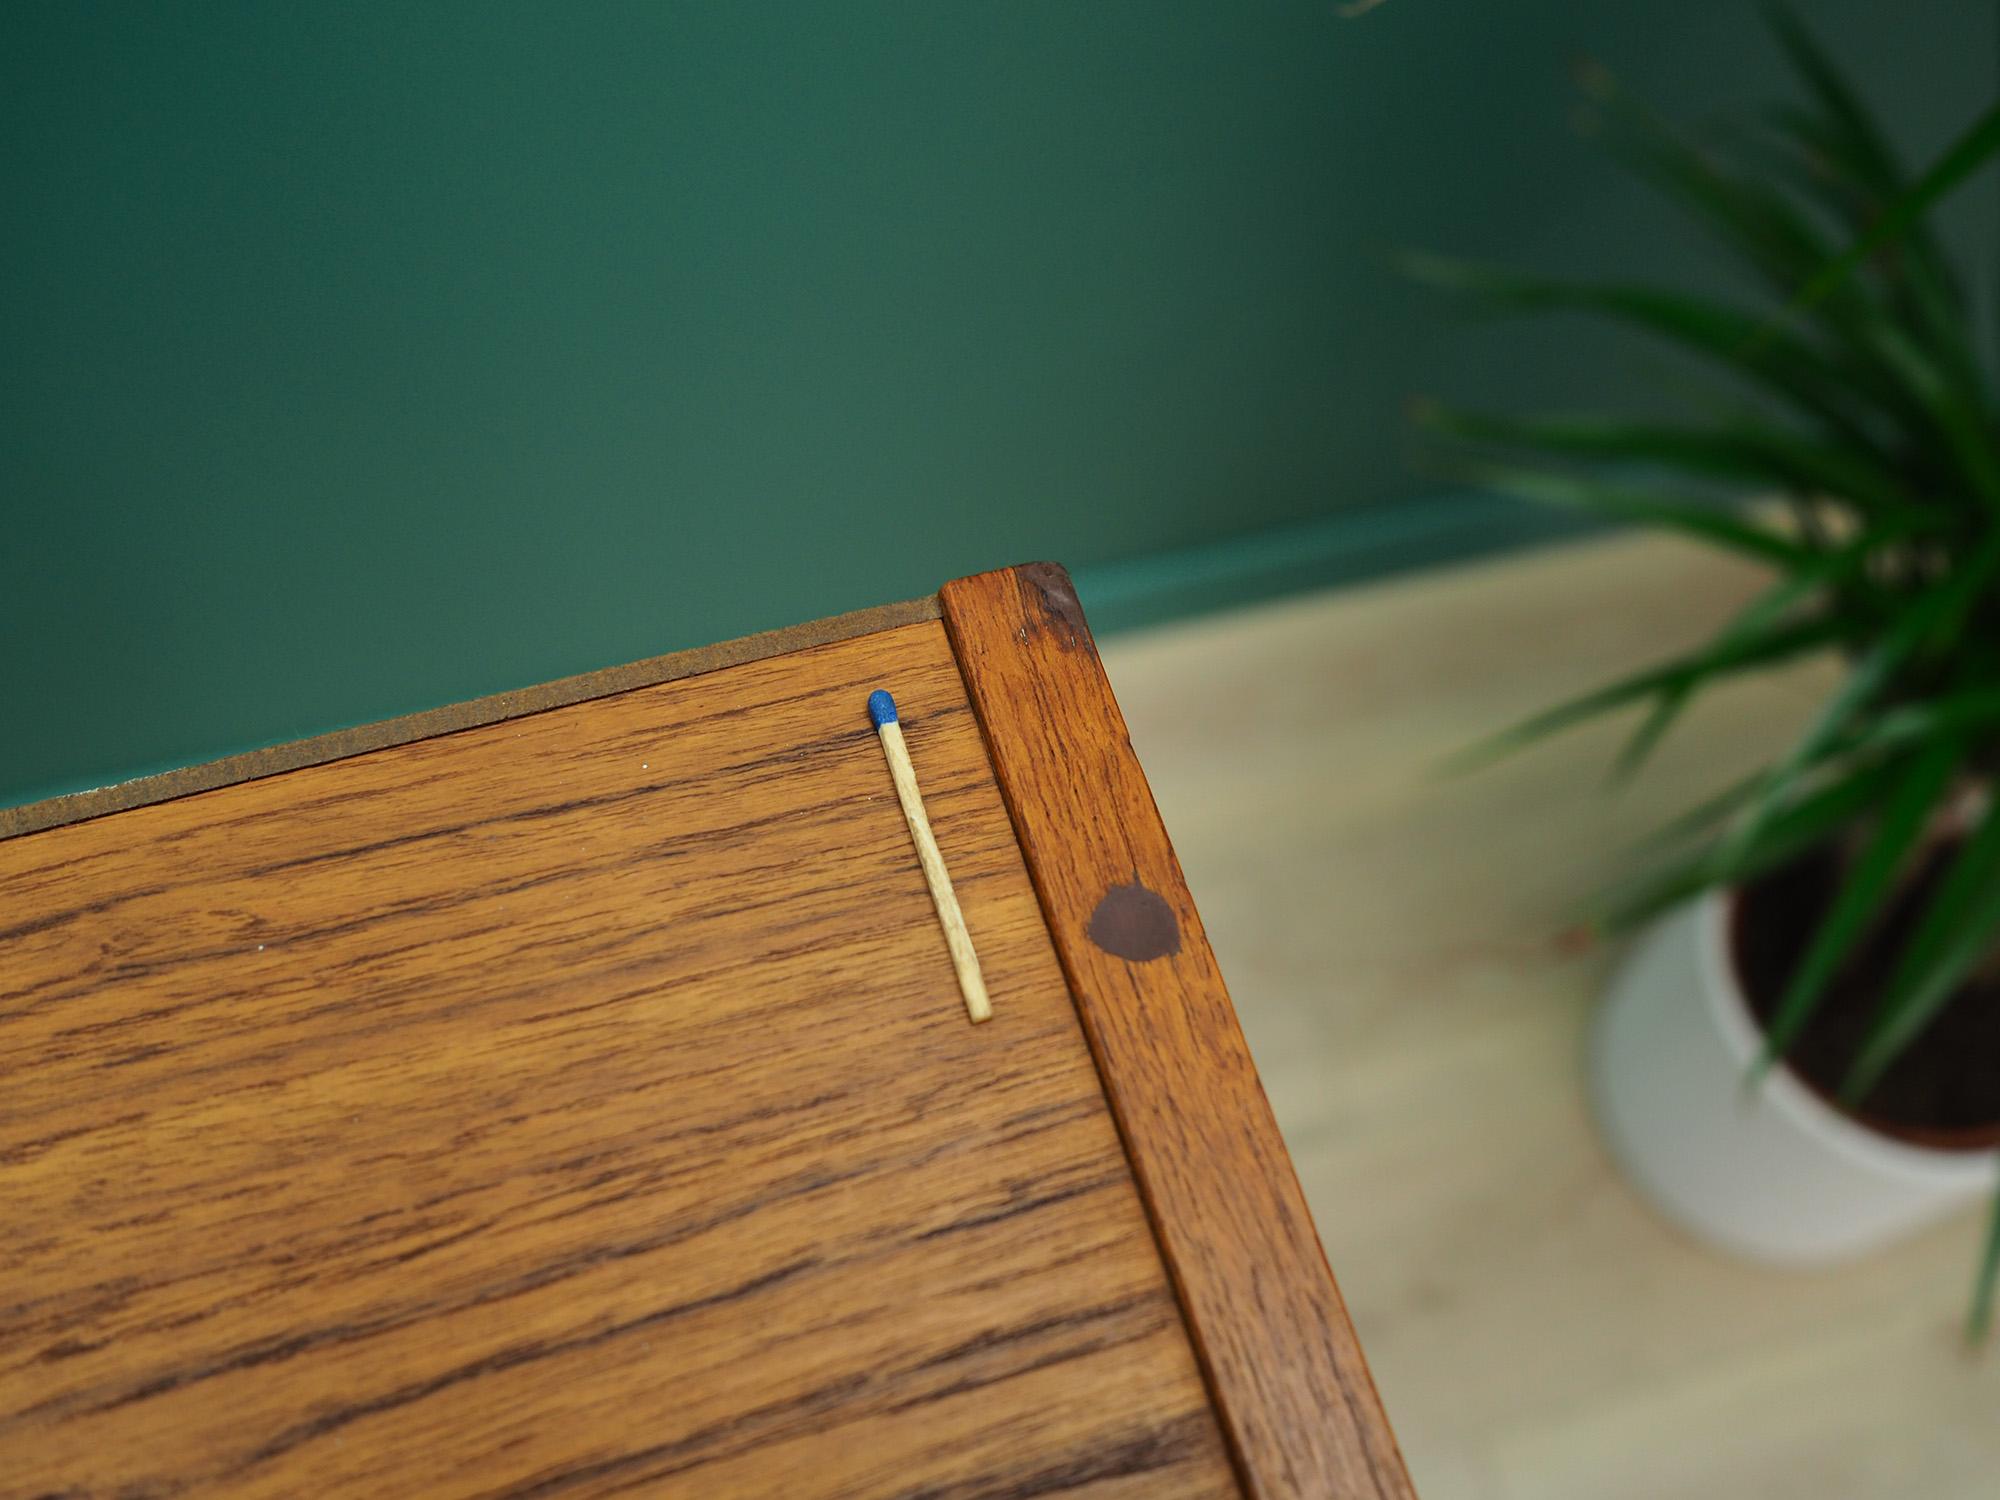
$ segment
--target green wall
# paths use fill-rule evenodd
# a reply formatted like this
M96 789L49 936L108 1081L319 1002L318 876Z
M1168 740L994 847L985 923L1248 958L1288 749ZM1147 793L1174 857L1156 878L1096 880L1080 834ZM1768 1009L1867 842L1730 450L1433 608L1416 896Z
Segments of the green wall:
M1566 130L1565 59L1587 47L1659 97L1696 109L1769 96L1779 69L1748 4L1396 0L1351 23L1324 0L1298 4L924 4L35 6L13 0L0 27L0 804L932 589L944 577L1036 556L1089 566L1277 531L1339 550L1336 512L1412 501L1397 408L1410 390L1543 395L1629 377L1588 347L1461 331L1380 269L1384 250L1416 244L1564 265L1678 263L1687 245ZM1994 87L1992 6L1843 0L1812 8L1920 147L1937 143Z

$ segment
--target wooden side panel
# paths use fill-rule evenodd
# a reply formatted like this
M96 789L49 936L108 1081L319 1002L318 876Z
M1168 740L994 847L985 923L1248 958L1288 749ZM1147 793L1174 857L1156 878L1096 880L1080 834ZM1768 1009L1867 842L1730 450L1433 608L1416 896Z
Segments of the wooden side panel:
M1059 952L1248 1492L1266 1500L1410 1496L1409 1482L1214 959L1066 575L1051 565L1031 565L955 581L942 590L944 617Z
M0 1495L985 1497L1040 1495L1221 1500L1238 1485L943 631L934 620L0 841ZM994 1020L971 1026L864 701L890 686L993 993Z

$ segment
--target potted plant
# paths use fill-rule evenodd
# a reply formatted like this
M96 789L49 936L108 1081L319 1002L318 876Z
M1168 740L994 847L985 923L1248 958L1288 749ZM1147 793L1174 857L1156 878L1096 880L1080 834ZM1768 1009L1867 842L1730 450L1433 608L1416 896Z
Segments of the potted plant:
M1841 653L1843 677L1789 752L1664 829L1647 862L1595 915L1609 931L1651 924L1611 989L1593 1032L1592 1088L1602 1128L1628 1175L1670 1216L1714 1242L1766 1260L1805 1262L1854 1254L1981 1194L2000 1180L2000 536L2000 403L1969 329L1967 293L1931 226L1931 208L2000 149L2000 105L1983 112L1928 170L1911 178L1855 92L1798 21L1780 12L1773 21L1806 100L1694 137L1643 110L1595 66L1581 80L1605 140L1717 240L1754 289L1732 301L1643 284L1556 281L1426 257L1413 272L1500 311L1577 313L1614 321L1691 354L1719 378L1691 419L1667 421L1604 415L1490 416L1419 402L1417 421L1483 482L1620 521L1662 526L1768 565L1770 584L1701 647L1508 729L1475 753L1508 751L1587 718L1626 708L1642 713L1616 769L1629 775L1706 686L1818 652ZM2000 1242L1996 1210L1976 1279L1969 1327L1976 1337L1990 1321Z

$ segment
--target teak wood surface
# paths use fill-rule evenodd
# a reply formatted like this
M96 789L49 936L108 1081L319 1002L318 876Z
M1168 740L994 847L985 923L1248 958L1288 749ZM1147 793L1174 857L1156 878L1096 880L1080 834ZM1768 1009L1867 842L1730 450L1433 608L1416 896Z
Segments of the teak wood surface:
M926 1496L1399 1494L1383 1476L1394 1459L1358 1354L1337 1342L1330 1365L1278 1338L1261 1379L1245 1385L1239 1358L1275 1333L1262 1309L1340 1310L1324 1266L1292 1255L1304 1212L1262 1116L1172 1132L1153 1145L1085 1001L1094 1059L1064 976L1080 972L1062 920L1050 920L1047 830L1002 800L1008 732L984 703L984 736L936 607L905 606L43 807L0 840L0 1494ZM934 825L992 989L994 1020L971 1026L864 702L875 686L894 690ZM1248 1135L1258 1148L1190 1171L1277 1174L1240 1201L1297 1210L1274 1257L1268 1234L1244 1234L1237 1297L1206 1289L1190 1240L1168 1221L1200 1204L1158 1158ZM1225 1044L1183 1078L1202 1109L1244 1106L1247 1062ZM1185 953L1205 952L1191 905L1176 913ZM1123 858L1078 847L1079 881ZM1142 962L1121 995L1154 1005Z
M1030 565L952 582L940 592L943 612L1059 951L1249 1492L1257 1497L1410 1496L1408 1478L1206 937L1066 574L1052 565Z

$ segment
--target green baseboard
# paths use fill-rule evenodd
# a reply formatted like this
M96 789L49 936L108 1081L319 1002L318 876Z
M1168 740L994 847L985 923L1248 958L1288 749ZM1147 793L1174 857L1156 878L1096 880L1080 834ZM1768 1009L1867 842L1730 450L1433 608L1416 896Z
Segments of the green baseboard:
M1595 522L1500 496L1468 492L1426 496L1389 506L1362 508L1313 521L1197 546L1079 568L1073 573L1079 596L1097 633L1108 634L1322 588L1371 581L1402 573L1588 535L1603 528Z
M1358 509L1307 523L1261 531L1213 543L1076 568L1073 577L1094 629L1102 636L1324 587L1352 584L1581 535L1596 528L1576 518L1484 493L1452 493L1422 497L1392 506ZM0 806L30 803L119 781L181 769L189 761L136 759L115 773L33 782L0 791ZM217 755L260 749L298 736L218 746Z

